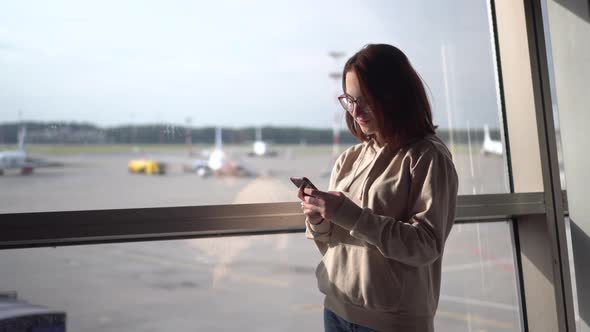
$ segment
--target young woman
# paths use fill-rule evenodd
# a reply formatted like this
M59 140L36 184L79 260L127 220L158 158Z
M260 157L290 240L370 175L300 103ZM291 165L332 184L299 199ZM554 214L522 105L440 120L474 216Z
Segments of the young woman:
M458 181L450 152L436 135L430 107L422 81L403 52L391 45L375 44L366 46L349 59L344 68L342 81L344 94L338 98L346 112L346 120L349 130L361 143L351 147L340 155L333 169L328 192L301 187L298 193L303 211L306 216L307 237L314 240L323 257L316 271L319 290L325 294L324 324L326 331L433 331L433 321L440 293L442 257L446 240L454 221Z

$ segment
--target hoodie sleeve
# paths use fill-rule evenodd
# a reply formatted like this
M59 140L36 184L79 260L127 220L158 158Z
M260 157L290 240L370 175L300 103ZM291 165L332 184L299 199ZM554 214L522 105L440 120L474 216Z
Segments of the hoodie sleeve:
M430 264L439 258L443 251L445 242L454 220L458 181L456 172L452 161L441 153L433 153L428 151L421 155L414 166L410 169L411 183L409 194L409 218L405 220L399 220L391 216L377 215L369 208L362 209L347 197L332 222L350 231L351 236L365 241L377 247L384 256L412 266L421 266Z

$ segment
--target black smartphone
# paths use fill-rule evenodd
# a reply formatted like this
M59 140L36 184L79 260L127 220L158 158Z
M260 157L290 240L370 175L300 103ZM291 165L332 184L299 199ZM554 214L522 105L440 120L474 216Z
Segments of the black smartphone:
M316 187L308 178L304 177L297 177L293 176L295 177L290 177L290 179L297 188L303 187L307 187L318 190L317 189Z

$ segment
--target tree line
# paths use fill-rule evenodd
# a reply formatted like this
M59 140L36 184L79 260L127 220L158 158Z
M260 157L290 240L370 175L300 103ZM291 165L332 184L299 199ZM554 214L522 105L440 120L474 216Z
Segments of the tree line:
M184 126L160 124L147 125L103 127L85 123L51 122L25 122L21 123L0 123L0 144L16 144L19 128L26 127L27 131L27 143L51 144L183 144L189 139L196 144L213 144L215 139L215 127L188 128ZM262 139L275 144L330 144L334 141L332 129L293 127L265 126L261 128ZM483 141L483 129L474 130L456 129L451 131L444 129L437 129L437 133L446 143L452 138L455 143L479 142ZM254 141L256 137L256 127L244 127L240 128L222 127L223 144L237 144ZM344 127L340 133L339 141L343 144L353 144L358 141ZM498 129L491 129L491 137L498 140L501 134Z

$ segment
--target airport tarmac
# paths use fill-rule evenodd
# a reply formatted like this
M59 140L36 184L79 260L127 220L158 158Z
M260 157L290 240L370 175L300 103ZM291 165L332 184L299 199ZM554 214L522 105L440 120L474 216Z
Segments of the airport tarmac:
M314 244L301 233L291 234L112 244L0 251L0 291L17 291L20 299L65 311L69 331L322 331L322 297L317 289L314 271L321 257ZM0 180L0 212L51 211L295 201L296 190L287 178L293 175L306 175L321 189L327 188L328 179L321 176L331 163L330 148L288 147L275 158L238 158L261 175L251 178L200 178L195 174L182 172L183 151L151 153L153 158L170 160L169 173L163 176L149 176L127 173L127 160L138 157L136 153L68 154L39 156L45 159L63 163L63 167L37 169L31 177L8 172ZM447 243L444 259L441 297L435 324L438 331L520 331L520 313L509 222L455 225ZM460 194L472 194L507 192L507 182L503 157L485 156L461 146L455 153L455 162L460 178ZM243 148L236 148L233 153L240 154Z

